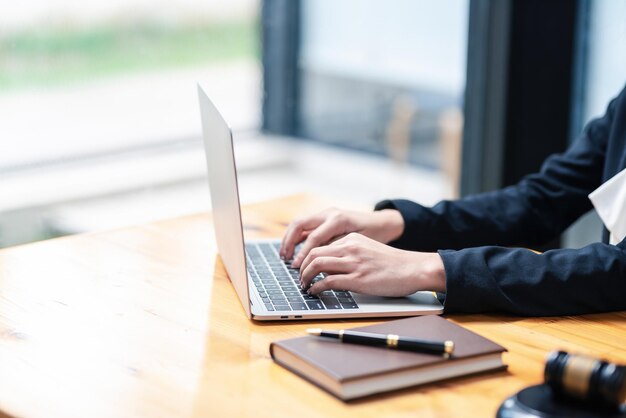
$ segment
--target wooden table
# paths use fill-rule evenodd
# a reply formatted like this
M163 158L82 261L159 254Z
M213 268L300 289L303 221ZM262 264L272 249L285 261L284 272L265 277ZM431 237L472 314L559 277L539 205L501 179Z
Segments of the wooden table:
M209 215L203 214L127 228L51 240L0 251L0 410L8 416L33 417L290 417L400 417L493 416L502 400L523 387L541 381L544 358L548 351L559 348L626 362L626 312L575 317L527 319L500 315L455 315L448 318L509 348L503 359L510 366L508 371L423 386L345 404L273 363L267 350L271 341L301 335L311 323L257 323L247 320L216 252ZM317 209L327 203L310 196L296 196L245 207L244 214L246 233L256 236L279 236L293 213ZM323 325L330 328L351 327L376 321L329 321Z

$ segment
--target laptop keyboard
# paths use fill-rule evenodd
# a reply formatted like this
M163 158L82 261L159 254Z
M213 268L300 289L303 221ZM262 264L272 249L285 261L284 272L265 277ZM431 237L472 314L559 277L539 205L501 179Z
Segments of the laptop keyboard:
M349 291L331 290L321 292L319 296L308 295L305 290L301 289L299 283L299 269L290 268L289 262L281 260L278 254L280 243L245 243L248 274L268 311L294 311L319 310L357 309L358 306ZM313 282L321 280L325 277L321 274L314 278Z

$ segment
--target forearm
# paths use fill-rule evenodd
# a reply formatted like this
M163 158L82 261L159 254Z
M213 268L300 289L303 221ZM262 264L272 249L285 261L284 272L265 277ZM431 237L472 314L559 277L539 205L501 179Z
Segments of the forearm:
M546 185L547 180L540 175L536 175L514 186L453 201L443 201L432 207L426 207L407 200L389 200L378 203L376 209L390 208L397 209L403 218L404 229L400 237L389 244L395 247L418 251L436 251L440 249L459 249L491 245L532 247L540 245L553 239L582 214L591 209L591 204L586 194L586 189L570 193L558 192L560 186L554 184Z
M474 248L458 251L440 251L446 274L446 291L445 306L446 312L467 312L500 311L523 315L538 316L579 314L626 309L626 244L622 243L618 246L597 243L578 250L566 249L549 251L541 255L525 249L511 249L499 247L488 247Z
M547 240L546 236L552 236L553 232L547 230L551 227L548 216L544 218L525 204L518 190L512 187L496 192L478 195L454 201L443 201L432 207L425 207L417 203L406 200L391 200L380 202L376 208L394 208L403 216L403 233L395 240L388 243L394 247L417 251L436 251L440 249L458 249L490 245L515 246L531 246Z

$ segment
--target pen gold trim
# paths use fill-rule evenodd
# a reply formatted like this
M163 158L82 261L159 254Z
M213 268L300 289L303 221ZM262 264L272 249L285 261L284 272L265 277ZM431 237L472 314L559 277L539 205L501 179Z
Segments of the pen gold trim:
M397 348L398 346L399 336L394 334L391 334L387 335L387 346L391 348Z

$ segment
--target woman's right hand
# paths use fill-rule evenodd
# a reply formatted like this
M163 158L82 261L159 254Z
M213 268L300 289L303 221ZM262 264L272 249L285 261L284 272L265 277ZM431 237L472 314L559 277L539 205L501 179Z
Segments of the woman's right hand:
M404 221L399 211L392 209L370 212L363 212L343 210L334 208L330 208L313 215L298 218L290 224L283 238L280 250L280 256L287 261L293 257L295 246L306 240L301 249L292 262L292 267L299 268L303 260L313 248L330 243L352 232L356 232L383 243L387 243L400 237L404 229Z

